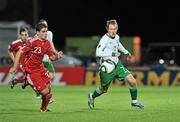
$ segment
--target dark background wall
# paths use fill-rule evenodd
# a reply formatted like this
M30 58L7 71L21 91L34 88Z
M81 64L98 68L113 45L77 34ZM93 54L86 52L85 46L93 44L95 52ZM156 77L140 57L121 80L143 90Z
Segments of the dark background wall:
M116 19L119 23L119 36L129 36L138 35L142 37L142 45L145 46L150 42L170 42L168 41L179 42L180 22L180 13L179 15L180 8L177 3L170 2L165 2L145 1L143 2L126 0L126 1L111 0L95 1L82 1L78 0L74 1L70 0L59 1L41 0L22 0L18 1L12 0L1 0L0 13L0 21L7 21L24 20L33 26L38 20L42 18L47 19L49 23L49 28L54 32L54 38L56 45L60 48L65 45L65 37L70 36L78 36L99 35L103 35L105 32L105 28L104 28L106 20L111 19Z
M101 35L105 33L105 28L104 28L106 20L114 18L118 20L119 24L119 35L139 35L142 37L144 46L151 42L158 42L179 41L179 36L180 28L179 30L180 21L179 6L175 3L165 3L161 2L161 3L146 1L142 2L132 1L110 1L108 0L92 2L94 1L75 1L65 0L63 4L54 3L47 1L41 2L40 18L47 17L51 26L54 31L55 29L58 39L62 36L77 35Z

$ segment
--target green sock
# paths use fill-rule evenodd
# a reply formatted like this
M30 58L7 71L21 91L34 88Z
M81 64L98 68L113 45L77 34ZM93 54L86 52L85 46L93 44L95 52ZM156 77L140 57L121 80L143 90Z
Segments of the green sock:
M133 100L136 100L137 98L137 87L135 86L133 86L129 88L131 96L132 101Z
M102 94L102 93L98 87L94 92L92 96L94 99Z

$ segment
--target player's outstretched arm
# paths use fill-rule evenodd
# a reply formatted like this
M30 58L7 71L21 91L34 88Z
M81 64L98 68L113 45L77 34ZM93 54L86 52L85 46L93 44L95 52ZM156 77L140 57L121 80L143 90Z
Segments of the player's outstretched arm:
M54 53L54 55L50 57L50 60L53 61L57 60L61 58L62 58L63 54L63 52L61 51Z
M8 54L11 59L13 62L14 64L15 57L13 52L9 49L8 50Z
M11 73L15 73L17 69L19 62L22 52L22 48L20 48L18 52L16 54L14 61L13 68L12 66L9 72Z

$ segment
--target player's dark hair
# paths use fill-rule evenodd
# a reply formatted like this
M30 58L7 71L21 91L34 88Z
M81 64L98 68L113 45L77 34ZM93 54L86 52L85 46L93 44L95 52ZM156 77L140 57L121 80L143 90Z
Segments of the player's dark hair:
M28 32L27 28L23 27L21 27L19 31L19 35L20 34L23 32L27 32L28 34Z
M48 26L48 24L46 20L42 19L40 19L39 23L38 21L39 25L41 23L47 24L45 25Z
M47 28L47 25L43 23L38 23L36 26L36 31L41 31L42 28Z

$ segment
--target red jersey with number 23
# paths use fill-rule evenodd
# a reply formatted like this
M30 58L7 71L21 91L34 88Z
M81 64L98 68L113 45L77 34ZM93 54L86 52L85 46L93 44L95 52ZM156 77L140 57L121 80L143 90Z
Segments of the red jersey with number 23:
M44 66L42 60L44 56L44 54L47 54L50 58L53 54L53 51L50 44L48 40L41 41L39 38L36 37L28 41L28 45L22 49L23 53L23 55L29 54L28 55L30 56L26 59L25 64L25 70L30 73L36 71L40 71L44 69Z

